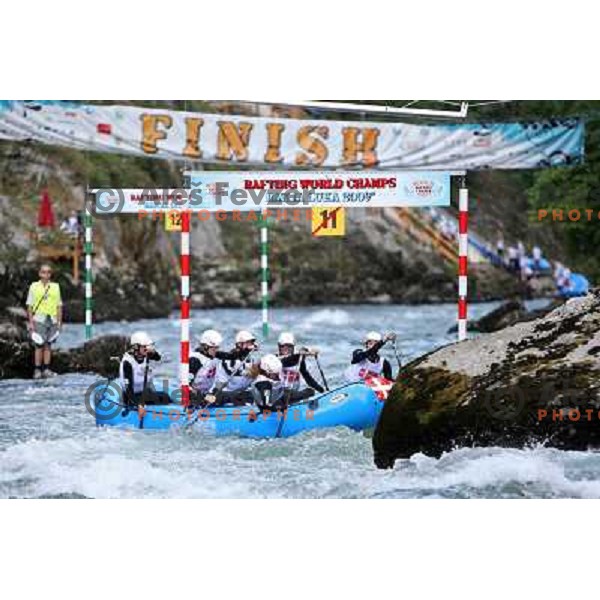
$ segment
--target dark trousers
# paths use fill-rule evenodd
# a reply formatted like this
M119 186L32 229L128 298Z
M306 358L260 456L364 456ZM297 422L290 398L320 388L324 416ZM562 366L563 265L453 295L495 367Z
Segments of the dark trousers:
M143 405L162 405L169 404L172 402L169 396L166 392L159 392L150 388L143 392L134 394L126 404L134 406Z

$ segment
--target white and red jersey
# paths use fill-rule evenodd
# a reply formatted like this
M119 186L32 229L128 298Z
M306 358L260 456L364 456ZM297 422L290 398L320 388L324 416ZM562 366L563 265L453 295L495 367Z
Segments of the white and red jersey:
M216 378L218 365L220 361L216 358L212 358L199 352L192 352L189 357L190 359L195 358L201 365L190 383L193 389L204 394L212 390Z
M249 372L254 362L248 357L243 360L219 360L218 363L215 382L217 386L222 388L225 392L233 392L246 390L252 383L253 379Z
M381 356L377 362L373 362L367 359L355 364L351 364L345 371L345 380L348 382L354 382L364 380L368 377L376 376L380 376L383 370L385 359Z
M374 391L378 399L382 401L386 400L394 384L394 382L387 379L383 377L378 376L374 376L369 375L365 379L364 383Z
M288 367L283 367L281 375L281 384L283 388L292 390L297 391L300 387L301 380L300 367L300 360L297 365Z

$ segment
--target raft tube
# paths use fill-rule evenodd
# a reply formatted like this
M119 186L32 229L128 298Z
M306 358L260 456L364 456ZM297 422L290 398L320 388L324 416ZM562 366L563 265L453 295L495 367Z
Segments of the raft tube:
M568 287L558 287L558 294L562 297L566 297L566 298L583 296L587 294L589 289L589 281L583 274L577 273L571 273L570 280L571 285Z
M91 404L97 425L131 429L164 430L191 428L204 434L218 436L234 436L252 438L268 438L289 437L305 431L343 426L359 431L375 427L384 404L372 389L361 383L350 383L301 402L290 405L286 411L260 413L256 406L248 405L239 407L227 406L214 408L196 409L189 416L181 404L175 403L165 405L147 406L144 414L139 415L137 409L127 409L122 405L120 388L117 382L97 384ZM158 392L161 388L160 381L155 386Z

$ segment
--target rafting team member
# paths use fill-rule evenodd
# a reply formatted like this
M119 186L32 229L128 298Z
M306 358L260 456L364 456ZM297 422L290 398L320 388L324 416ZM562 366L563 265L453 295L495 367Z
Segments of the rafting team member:
M252 401L248 390L254 378L256 366L250 355L259 348L255 337L250 331L242 330L235 335L235 347L227 354L227 358L219 361L216 374L213 394L215 399L208 397L206 401L216 404L232 403L237 404L244 404Z
M250 387L250 391L253 401L260 410L269 410L286 409L285 391L281 380L283 367L282 362L278 357L272 354L268 354L262 357L257 367L257 373L255 378Z
M141 407L147 404L166 404L170 403L169 395L164 392L157 392L154 388L152 380L152 369L149 361L160 361L161 357L154 347L153 342L146 332L139 331L132 334L130 341L130 348L122 357L119 369L119 378L125 404L129 406L136 406Z
M57 374L50 370L51 356L51 344L58 338L62 325L62 303L59 283L51 282L52 270L48 264L42 264L39 271L40 280L30 285L26 302L28 315L28 329L35 345L34 360L34 379L52 377Z
M318 357L318 350L309 348L300 348L298 352L295 352L295 339L293 333L289 332L282 332L278 340L278 357L282 364L281 381L287 397L287 401L291 403L314 396L315 392L322 393L324 389L312 376L307 367L305 358L308 356ZM301 380L302 378L308 387L301 389Z
M212 390L215 382L219 359L219 348L223 340L221 334L215 330L210 329L203 332L199 339L199 345L189 356L189 371L193 404L198 404L207 393Z
M372 331L365 336L364 341L365 349L356 349L353 353L350 367L345 371L345 379L349 382L354 382L363 380L369 376L381 376L392 381L392 368L390 362L379 355L380 349L389 341L394 341L397 336L393 333L389 333L382 337L380 333Z

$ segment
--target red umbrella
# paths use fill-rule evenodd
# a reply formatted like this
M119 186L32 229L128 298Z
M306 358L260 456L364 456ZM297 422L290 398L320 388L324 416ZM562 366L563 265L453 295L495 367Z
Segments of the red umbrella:
M55 222L54 215L51 202L50 197L47 190L44 190L38 212L38 226L51 228L55 226Z

